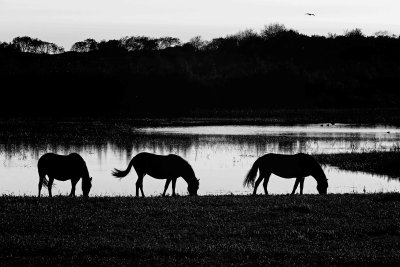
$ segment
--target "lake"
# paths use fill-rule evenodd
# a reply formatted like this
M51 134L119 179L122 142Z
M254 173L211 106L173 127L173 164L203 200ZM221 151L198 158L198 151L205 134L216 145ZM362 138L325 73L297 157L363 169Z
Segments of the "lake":
M133 156L140 152L148 152L165 155L173 153L181 156L191 164L200 182L199 195L238 194L250 194L253 190L242 186L244 177L256 159L266 153L278 153L291 154L300 152L312 154L379 151L388 151L400 148L400 128L385 126L360 126L324 123L320 124L285 126L212 126L136 128L132 134L132 142L122 144L109 140L102 144L94 144L83 146L72 146L64 143L35 145L19 141L14 143L0 144L0 157L2 164L0 176L1 183L0 194L17 195L37 195L38 176L37 171L37 162L40 156L47 152L52 152L60 154L79 153L86 161L90 174L93 178L93 185L90 195L113 196L125 196L134 195L135 191L136 174L133 168L129 175L121 180L110 175L113 168L125 169ZM343 171L331 166L323 166L329 181L328 193L394 192L400 190L400 181L389 177L355 172ZM268 187L269 194L286 194L291 192L295 179L285 179L272 175ZM146 176L143 185L146 196L156 196L161 194L166 180L159 180ZM52 195L69 194L70 182L55 181ZM312 177L306 177L304 185L304 193L317 194L316 183ZM177 194L187 195L187 184L180 178L177 182ZM80 181L77 186L77 195L82 195ZM42 195L47 196L47 190L42 188ZM257 193L263 193L262 185ZM171 195L171 187L167 192Z

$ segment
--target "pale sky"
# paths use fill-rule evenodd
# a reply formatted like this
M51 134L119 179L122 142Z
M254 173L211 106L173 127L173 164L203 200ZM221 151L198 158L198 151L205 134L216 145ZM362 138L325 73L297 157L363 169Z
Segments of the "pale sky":
M46 41L53 42L69 50L73 43L88 38L93 38L99 41L103 39L118 39L124 36L141 35L153 37L170 36L179 38L185 42L196 35L200 35L207 40L232 34L244 29L253 29L259 32L265 25L276 22L309 35L315 34L326 35L330 32L341 34L347 29L361 28L365 34L370 35L380 30L386 30L395 35L400 35L400 0L194 0L57 0L0 0L0 41L10 42L14 37L26 35ZM305 16L306 12L315 13L315 17Z

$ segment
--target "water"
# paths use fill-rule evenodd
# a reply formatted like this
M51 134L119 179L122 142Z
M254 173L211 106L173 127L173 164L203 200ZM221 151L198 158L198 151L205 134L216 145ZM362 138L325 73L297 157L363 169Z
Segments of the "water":
M90 194L107 196L124 195L133 195L135 191L136 174L133 169L128 176L120 180L110 175L113 168L125 169L132 157L142 151L165 155L172 153L180 155L190 163L200 181L199 194L250 194L253 190L242 186L243 178L258 157L269 152L289 154L300 152L315 154L320 153L387 151L400 148L400 129L382 126L370 127L334 124L336 125L317 124L315 125L280 126L224 126L141 128L135 130L131 144L118 144L110 140L103 144L83 146L53 145L37 146L23 143L7 144L0 144L0 161L2 165L0 176L0 194L23 195L36 195L38 182L37 163L40 156L47 152L62 154L77 152L85 159L90 173L93 178L93 187ZM400 191L400 181L383 176L343 171L327 165L324 170L329 180L328 193L379 192L387 192ZM272 175L268 186L269 194L286 194L291 192L295 179L285 179ZM146 195L161 195L166 180L159 180L146 176L144 180L144 191ZM70 182L55 181L56 185L53 189L53 195L68 194L71 187ZM312 177L307 177L304 186L304 193L317 194L316 183ZM187 195L187 186L183 179L177 179L177 194ZM77 186L77 195L81 194L80 181ZM46 189L42 189L42 194L47 195ZM258 192L263 194L262 185Z

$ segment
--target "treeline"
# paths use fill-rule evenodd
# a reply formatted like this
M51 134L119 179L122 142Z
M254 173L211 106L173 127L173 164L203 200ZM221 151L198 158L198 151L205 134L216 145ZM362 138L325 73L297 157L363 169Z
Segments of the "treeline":
M0 42L0 49L10 52L12 51L21 52L33 53L42 54L58 54L64 52L64 48L53 43L47 42L36 38L32 38L27 36L17 37L13 39L11 43L4 42Z
M27 37L17 37L10 43L0 43L0 78L3 82L2 93L7 100L0 108L3 115L67 116L88 115L124 115L128 116L171 115L192 115L201 111L240 110L245 113L257 110L283 108L302 108L397 107L400 103L400 38L385 32L379 32L372 36L365 36L360 29L346 31L343 35L307 36L279 24L270 24L259 32L248 30L208 41L197 36L185 43L174 37L154 38L139 36L124 37L117 40L97 41L91 38L74 43L68 53L58 46L39 46L30 40L41 41Z

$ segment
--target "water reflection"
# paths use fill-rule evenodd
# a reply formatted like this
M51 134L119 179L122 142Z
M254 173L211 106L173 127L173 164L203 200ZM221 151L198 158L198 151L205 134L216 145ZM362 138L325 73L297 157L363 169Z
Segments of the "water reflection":
M0 145L0 158L2 162L1 183L0 194L29 195L36 195L38 179L36 164L40 156L47 152L66 154L73 152L80 153L87 163L90 174L94 177L91 194L102 195L134 195L136 175L133 171L122 181L111 176L111 169L116 168L125 168L132 157L138 153L145 151L158 154L178 154L187 160L193 167L200 180L199 194L249 194L252 190L241 187L243 178L257 157L269 152L290 154L300 152L315 154L320 153L358 152L369 151L385 151L399 148L400 130L386 127L354 127L338 125L323 128L318 125L288 127L277 126L265 127L227 126L163 128L143 128L135 130L131 143L122 143L110 141L83 146L70 146L61 142L57 144L8 143ZM385 177L341 171L327 166L325 170L329 180L328 193L398 191L399 184L398 180L389 180ZM268 190L273 194L290 193L295 179L283 179L272 175ZM146 195L161 195L165 181L151 178L146 176L144 180L144 191ZM69 194L70 182L56 182L56 186L53 190L54 194ZM310 177L305 180L304 193L317 193L315 180ZM181 179L177 181L177 193L186 195L186 183ZM81 194L80 182L77 187L77 194Z

